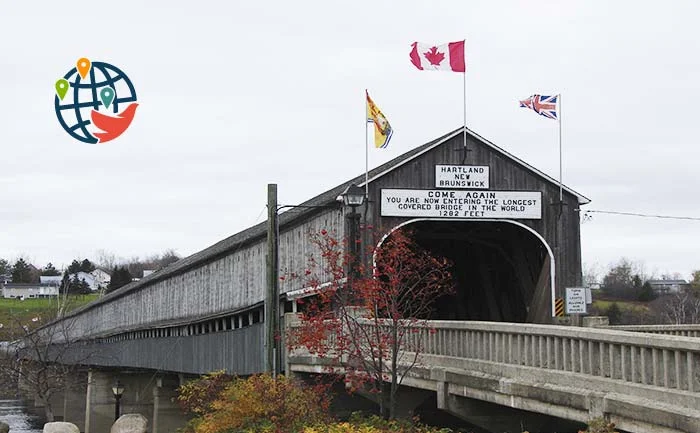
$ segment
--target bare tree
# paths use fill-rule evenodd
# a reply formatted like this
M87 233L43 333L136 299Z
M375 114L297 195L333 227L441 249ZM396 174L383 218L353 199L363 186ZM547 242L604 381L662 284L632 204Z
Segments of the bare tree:
M15 316L7 326L11 326L12 341L4 342L0 352L0 384L7 387L19 385L21 389L28 391L44 408L46 420L51 423L55 418L51 401L52 397L75 385L74 379L78 374L79 366L87 362L90 356L80 350L74 328L75 320L64 317L70 298L66 297L54 307L34 317L25 323Z
M691 324L700 323L700 299L691 289L682 289L675 293L666 296L663 304L663 316L666 322L672 324Z

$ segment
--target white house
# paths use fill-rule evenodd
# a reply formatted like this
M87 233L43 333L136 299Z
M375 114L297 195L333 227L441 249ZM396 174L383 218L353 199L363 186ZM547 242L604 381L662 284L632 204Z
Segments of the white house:
M77 277L78 280L84 280L89 287L91 291L96 291L100 289L100 285L96 277L92 273L88 273L81 271L74 274L70 274L69 277L72 280Z
M110 273L105 270L100 268L97 268L91 272L92 275L95 279L98 285L103 287L107 287L111 280L111 276Z
M690 287L690 284L685 280L672 280L648 280L648 282L656 294L660 294L677 293L682 290Z
M58 286L50 283L29 284L25 283L7 283L3 285L2 296L5 298L19 298L23 299L32 298L39 298L54 297L58 295Z
M40 276L40 283L43 284L51 285L60 286L62 281L62 276Z

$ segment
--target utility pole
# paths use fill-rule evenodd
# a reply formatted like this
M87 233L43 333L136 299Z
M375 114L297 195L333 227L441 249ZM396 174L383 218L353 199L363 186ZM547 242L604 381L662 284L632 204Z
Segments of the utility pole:
M264 319L266 323L265 345L266 349L266 371L272 373L275 378L280 369L277 360L279 357L278 351L279 313L279 286L278 263L278 223L277 184L268 184L267 193L268 220L267 223L267 257L266 264L267 288L265 302L265 315Z

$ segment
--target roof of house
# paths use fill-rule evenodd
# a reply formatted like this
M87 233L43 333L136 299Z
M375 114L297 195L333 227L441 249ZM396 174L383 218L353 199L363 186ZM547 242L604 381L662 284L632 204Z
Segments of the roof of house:
M26 288L49 287L55 287L55 285L50 283L7 283L3 285L5 286L3 287L11 289L15 288L17 289Z
M652 285L664 285L683 284L690 284L685 280L681 279L677 280L665 280L661 279L663 280L648 280L648 283Z
M73 311L74 315L82 311L147 286L151 284L183 272L202 263L214 260L248 243L265 236L267 232L267 222L264 221L247 229L228 237L211 246L178 261L159 271L124 286L85 306ZM365 186L365 173L340 184L286 211L279 213L278 221L281 228L303 217L320 212L319 206L340 205L335 198L343 193L348 186L354 183L359 186ZM412 149L397 157L369 171L368 178L370 183L436 147L463 133L466 128L460 127L434 140ZM467 128L468 134L478 141L548 182L558 185L558 181L523 161L475 133ZM588 198L568 187L563 185L563 190L577 197L579 204L586 204L590 202Z

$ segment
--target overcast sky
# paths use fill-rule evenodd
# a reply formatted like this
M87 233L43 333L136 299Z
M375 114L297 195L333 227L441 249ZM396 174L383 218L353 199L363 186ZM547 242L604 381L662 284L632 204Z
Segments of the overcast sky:
M372 167L462 125L461 74L417 71L408 60L412 41L443 43L467 38L468 127L551 176L558 178L557 123L518 106L518 101L532 94L562 93L564 183L593 200L587 209L699 217L700 102L700 9L695 1L349 1L134 1L73 3L0 0L0 257L13 259L22 254L39 267L50 261L62 266L77 257L96 258L99 249L124 257L142 256L173 248L184 257L265 219L266 183L279 183L279 203L295 205L364 172L364 91L365 87L396 130L388 149L370 151ZM54 83L83 56L119 66L134 82L140 104L134 122L124 135L110 143L88 145L75 140L62 130L53 111ZM596 214L582 225L583 262L603 268L623 256L646 263L647 272L684 274L700 267L700 221L669 220Z

